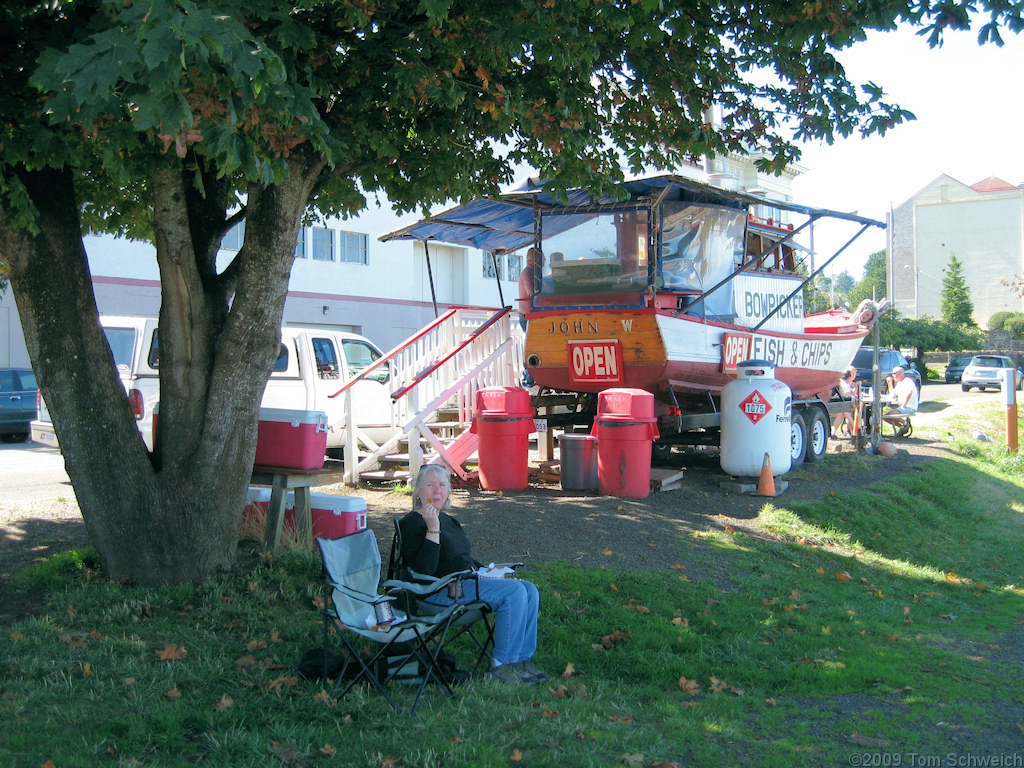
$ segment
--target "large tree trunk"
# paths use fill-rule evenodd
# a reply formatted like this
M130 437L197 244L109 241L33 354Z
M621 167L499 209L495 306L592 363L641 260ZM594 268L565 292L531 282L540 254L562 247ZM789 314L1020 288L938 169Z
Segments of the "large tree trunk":
M160 423L152 456L142 441L99 322L70 173L50 171L21 174L39 211L38 235L15 228L0 209L0 252L7 261L29 353L49 410L92 544L97 548L107 577L149 583L197 581L234 561L242 508L254 454L259 402L278 349L281 320L299 222L320 167L295 161L289 178L278 186L249 190L245 244L239 255L235 296L229 310L220 280L208 267L218 242L193 242L193 233L206 230L189 224L185 175L171 167L151 179L157 252L162 286L160 317Z

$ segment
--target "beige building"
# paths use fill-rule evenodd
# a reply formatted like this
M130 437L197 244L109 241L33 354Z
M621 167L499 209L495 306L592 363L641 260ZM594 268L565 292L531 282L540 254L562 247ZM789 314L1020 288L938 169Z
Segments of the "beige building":
M945 271L953 254L960 261L974 307L974 319L981 328L986 328L988 320L996 311L1024 311L1024 299L1019 298L1000 282L1024 273L1024 185L1013 185L994 176L969 186L947 175L941 175L889 214L889 248L888 293L896 309L905 317L942 319L941 296Z

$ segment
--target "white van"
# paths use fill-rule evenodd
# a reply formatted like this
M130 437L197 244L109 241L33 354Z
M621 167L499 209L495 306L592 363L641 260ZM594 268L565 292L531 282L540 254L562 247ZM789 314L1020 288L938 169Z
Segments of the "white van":
M328 453L339 455L346 441L344 396L331 397L356 375L383 355L367 338L347 332L286 326L282 330L282 341L279 355L260 404L266 408L326 412L328 419ZM153 415L159 400L159 343L156 318L103 316L100 319L144 441L151 450ZM373 440L381 442L392 435L390 369L384 365L353 386L353 407L357 425ZM45 404L40 397L38 417L31 425L32 440L47 445L59 445Z

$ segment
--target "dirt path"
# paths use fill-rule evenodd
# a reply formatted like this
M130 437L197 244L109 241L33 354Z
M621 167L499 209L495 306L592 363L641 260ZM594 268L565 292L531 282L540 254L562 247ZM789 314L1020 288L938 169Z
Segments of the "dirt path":
M531 562L562 560L588 565L627 569L659 569L687 559L682 533L727 526L759 535L757 515L764 498L723 491L719 484L724 478L716 450L674 454L671 464L685 471L682 489L653 495L641 501L562 491L557 484L534 484L524 492L502 494L478 490L456 490L453 495L454 512L470 530L477 556L482 559L513 559ZM11 582L11 574L62 551L87 545L85 528L73 496L61 501L0 501L0 624L37 610L35 599L19 590ZM836 459L806 467L786 477L791 485L777 501L786 504L855 490L866 484L905 472L913 464L947 454L946 435L940 424L948 414L970 407L972 400L941 408L937 402L916 417L913 437L899 441L898 455L889 459L858 454L849 441L836 441L829 446ZM317 492L361 495L367 500L371 527L376 531L384 555L391 549L392 519L409 509L409 498L386 488L351 489L340 485L317 488ZM708 559L694 557L690 577L715 576L712 565L701 565Z

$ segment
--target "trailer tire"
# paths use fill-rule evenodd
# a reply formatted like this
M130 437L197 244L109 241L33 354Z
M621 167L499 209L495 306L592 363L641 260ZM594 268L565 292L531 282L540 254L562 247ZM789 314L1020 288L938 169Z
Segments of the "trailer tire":
M819 463L827 453L828 440L830 433L830 423L826 412L817 407L812 407L807 414L807 440L805 458L808 463Z
M652 466L666 466L672 461L672 444L656 441L652 443Z
M802 414L798 410L794 409L791 416L791 470L795 470L801 467L804 463L807 450L807 430L806 423Z

